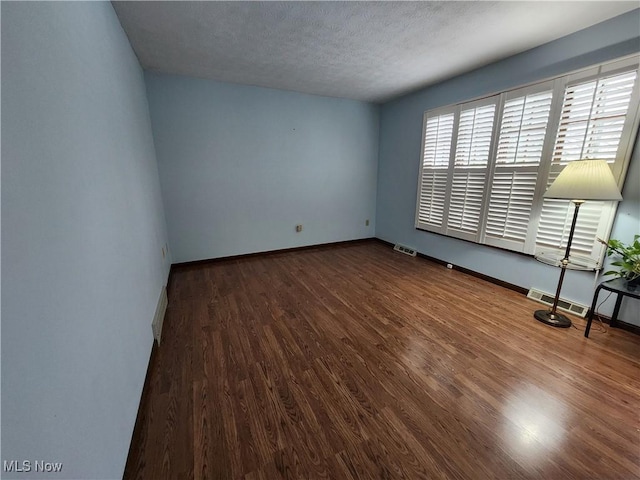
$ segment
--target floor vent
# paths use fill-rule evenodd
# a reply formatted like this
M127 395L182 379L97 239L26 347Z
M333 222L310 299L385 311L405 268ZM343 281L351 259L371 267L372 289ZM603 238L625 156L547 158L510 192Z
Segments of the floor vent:
M158 302L156 310L152 324L153 334L156 341L159 346L161 338L163 323L164 319L168 302L166 287L163 286Z
M411 256L415 257L417 253L416 250L410 248L399 244L395 244L394 249L394 250L405 254Z
M585 318L588 311L588 306L583 305L560 298L558 304L558 309ZM530 289L527 295L530 298L540 302L549 306L552 306L554 301L554 295L534 289Z

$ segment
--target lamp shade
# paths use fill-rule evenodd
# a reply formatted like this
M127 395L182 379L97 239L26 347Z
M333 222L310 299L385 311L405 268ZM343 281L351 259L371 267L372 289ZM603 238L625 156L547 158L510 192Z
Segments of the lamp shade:
M570 162L560 173L544 194L545 198L576 200L596 200L621 201L622 197L614 177L608 164L603 160L580 160Z

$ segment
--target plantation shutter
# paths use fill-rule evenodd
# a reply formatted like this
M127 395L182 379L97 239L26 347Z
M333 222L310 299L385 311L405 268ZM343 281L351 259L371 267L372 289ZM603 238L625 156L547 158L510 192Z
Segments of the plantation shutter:
M551 184L560 172L569 162L584 159L602 159L608 162L621 186L625 149L620 148L622 136L634 121L627 115L636 86L637 68L629 71L619 72L601 72L590 80L568 84L565 91L547 184ZM603 249L596 237L607 238L615 216L616 202L587 201L581 206L572 247L572 252L590 257L597 261L601 260ZM565 248L574 209L573 203L564 200L544 199L542 206L535 249ZM632 116L636 115L637 105Z
M478 241L480 231L489 159L492 143L497 99L495 97L478 102L462 105L458 125L452 177L449 188L450 195L447 216L447 234L462 238Z
M471 241L529 254L544 250L565 249L574 210L570 201L542 198L546 189L568 163L582 159L603 159L607 161L620 187L623 183L640 120L640 96L638 90L638 56L596 66L550 80L478 100L444 107L424 113L423 139L417 197L415 224L417 228ZM596 238L607 239L614 221L617 202L588 201L581 206L571 250L600 262L604 249Z
M416 225L434 231L444 231L444 213L447 194L447 184L450 153L453 136L454 124L454 112L429 117L425 116L424 145L418 194L418 204Z
M535 197L539 170L542 158L553 94L552 85L548 83L523 96L520 90L517 97L506 99L503 110L496 156L495 168L491 184L491 189L485 234L485 243L521 252L525 251L525 246L531 223L530 218Z

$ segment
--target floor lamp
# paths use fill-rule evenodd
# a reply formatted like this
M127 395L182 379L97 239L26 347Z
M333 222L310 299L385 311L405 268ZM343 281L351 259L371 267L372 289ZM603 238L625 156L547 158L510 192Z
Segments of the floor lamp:
M536 319L546 324L557 327L566 328L571 326L571 320L566 316L557 312L557 308L565 272L570 261L570 252L580 206L587 200L614 201L621 201L622 197L614 177L608 164L603 160L581 160L570 162L560 173L544 194L544 198L570 200L575 206L571 227L564 256L560 263L561 271L553 304L551 310L538 310L533 314Z

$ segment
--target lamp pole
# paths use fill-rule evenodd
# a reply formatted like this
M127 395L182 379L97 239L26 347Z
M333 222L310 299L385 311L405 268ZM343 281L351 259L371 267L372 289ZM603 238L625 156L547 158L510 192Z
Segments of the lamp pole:
M575 205L574 213L571 226L564 257L560 262L561 271L552 307L550 311L544 310L535 311L534 316L537 320L550 325L563 328L567 328L571 326L571 320L567 317L557 312L557 308L560 296L563 281L569 261L571 246L576 226L580 206L584 203L584 200L571 200Z
M575 204L575 208L566 249L564 258L561 261L561 272L552 308L549 315L551 319L558 319L557 307L560 296L561 290L566 269L569 262L570 251L578 216L580 206L584 203L584 200L575 200L571 201Z

